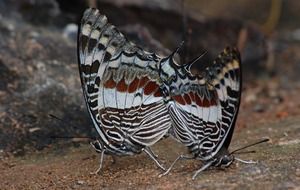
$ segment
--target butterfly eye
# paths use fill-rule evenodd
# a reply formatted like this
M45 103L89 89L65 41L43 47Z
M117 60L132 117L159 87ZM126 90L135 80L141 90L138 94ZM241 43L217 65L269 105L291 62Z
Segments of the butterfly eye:
M226 156L222 157L220 161L219 160L219 165L221 168L225 168L229 166L233 161L234 160L233 156L224 155Z

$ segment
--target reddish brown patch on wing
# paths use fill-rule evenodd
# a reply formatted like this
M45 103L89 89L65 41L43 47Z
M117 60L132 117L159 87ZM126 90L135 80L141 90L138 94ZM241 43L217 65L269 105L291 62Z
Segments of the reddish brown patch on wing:
M215 100L214 99L208 100L210 99L204 98L202 101L201 99L197 94L195 95L196 99L196 104L201 107L208 107L212 106L217 105Z
M218 103L217 104L218 98L217 99L218 96L216 91L214 91L213 94L214 94L212 99L211 100L211 105L217 105Z
M210 101L208 99L204 98L202 103L204 104L201 106L206 107L210 107Z
M175 95L177 96L172 96L173 99L177 102L182 105L185 105L185 102L182 96L180 95Z
M147 81L148 82L149 81L148 77L142 77L140 80L140 82L138 86L138 88L144 87Z
M210 104L213 105L217 105L217 102L215 98L212 98Z
M131 93L135 92L137 90L139 82L139 79L135 78L130 84L128 88L128 92Z
M115 88L116 84L116 83L113 79L113 77L112 77L104 83L104 87L107 88L111 88L109 89Z
M128 87L125 82L124 78L122 78L121 81L120 80L116 87L117 89L117 91L122 92L126 92Z
M202 106L202 101L200 97L196 94L195 95L195 100L197 101L195 101L198 106Z
M189 95L192 101L195 102L196 101L195 98L195 94L192 92L190 92Z
M184 97L184 99L187 104L191 104L191 99L188 94L184 94L183 99Z
M144 94L147 95L148 95L152 93L158 89L160 87L155 83L157 82L151 81L149 82L148 82L144 89Z
M157 90L154 94L154 97L162 97L162 95L160 91L161 90Z

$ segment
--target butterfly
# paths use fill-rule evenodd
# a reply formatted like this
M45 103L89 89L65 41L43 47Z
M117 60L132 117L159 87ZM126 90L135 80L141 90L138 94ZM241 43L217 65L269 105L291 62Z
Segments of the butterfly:
M178 64L174 59L174 55L171 55L161 69L164 88L168 95L168 100L167 105L171 119L172 126L169 133L177 140L186 146L191 154L191 156L181 155L175 160L171 166L163 175L167 174L178 160L183 159L196 159L204 162L204 166L194 173L193 179L202 171L211 166L227 167L232 163L235 158L228 150L234 130L239 108L241 96L242 81L241 74L241 62L240 55L237 49L228 47L214 60L212 64L205 69L200 75L193 75L190 70L191 66L195 61L182 65Z
M101 153L100 162L100 166L96 173L101 170L104 154L124 156L122 155L132 155L144 152L154 160L158 167L164 170L164 168L156 158L150 147L164 137L171 127L171 119L160 88L162 84L159 74L159 65L161 64L162 58L155 54L144 51L140 48L128 40L124 36L118 29L107 21L107 17L99 13L99 9L89 8L84 12L78 34L78 48L79 70L84 97L90 117L99 136L95 141L91 143L97 152Z
M238 51L232 48L226 48L210 66L199 75L192 75L191 67L202 55L186 64L178 64L174 58L182 45L177 48L172 54L166 57L162 57L154 53L146 52L131 42L111 24L107 22L107 18L96 9L87 9L82 18L78 36L78 47L79 69L83 92L88 111L99 136L95 141L91 143L97 152L101 153L99 172L102 166L104 154L117 155L132 155L144 152L164 171L164 167L160 163L150 147L166 136L171 135L180 142L187 146L193 158L204 161L204 167L197 171L195 175L211 166L229 166L235 158L227 152L234 129L240 103L241 89L241 63ZM180 155L165 174L169 172L177 160L188 157Z

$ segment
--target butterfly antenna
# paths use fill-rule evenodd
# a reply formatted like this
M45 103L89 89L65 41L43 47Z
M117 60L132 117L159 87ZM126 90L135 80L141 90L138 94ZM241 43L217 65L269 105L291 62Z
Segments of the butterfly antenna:
M189 71L193 64L195 63L205 55L207 54L207 50L204 51L204 52L189 62L183 65L184 68Z
M61 122L61 123L69 125L74 128L79 128L79 127L74 125L69 122L58 117L52 114L49 114L50 117L55 119Z
M95 138L90 136L50 136L50 138L61 139L66 139L79 138L86 139L95 140ZM50 117L55 119L59 121L64 124L66 124L74 128L80 128L77 126L73 125L69 122L58 117L52 114L49 114Z
M164 61L161 61L160 64L159 68L159 72L161 72L161 70L164 64L167 63L165 60L172 59L174 59L174 55L179 52L180 48L181 50L185 42L183 40L178 46L168 57L164 58Z
M76 139L74 138L79 139L83 139L96 140L94 138L86 136L87 137L83 136L58 136L52 135L54 136L50 136L50 138L57 139Z
M234 154L243 154L256 153L256 151L254 150L250 151L237 152Z
M181 48L182 50L183 45L184 47L185 41L181 41L181 42L178 46L173 52L171 55L172 56L176 53L178 53Z
M189 38L187 17L185 4L185 0L181 0L181 6L182 10L181 8L182 24L182 41L188 42L187 43L187 47L186 45L183 49L182 58L181 56L181 61L182 63L186 63L186 60L187 62L189 55L188 56L189 51L188 53L189 45Z
M266 142L270 141L268 140L270 139L265 139L261 140L257 142L247 145L241 148L239 148L231 152L229 155L231 155L245 149L256 145L259 144Z

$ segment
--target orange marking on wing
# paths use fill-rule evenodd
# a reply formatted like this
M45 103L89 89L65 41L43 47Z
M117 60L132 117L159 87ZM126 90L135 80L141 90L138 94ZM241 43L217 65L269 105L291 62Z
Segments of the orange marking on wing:
M195 100L197 101L195 101L198 106L202 106L202 101L200 97L196 94L195 95Z
M180 95L175 95L177 96L172 96L173 99L180 104L185 105L185 102L182 96Z
M213 105L218 105L218 100L219 102L217 91L214 91L214 97L213 99L212 97Z
M189 93L189 94L192 101L195 102L195 94L192 92Z
M130 84L128 88L128 92L131 93L135 92L136 91L138 87L139 79L135 78Z
M162 92L161 94L160 90L158 90L154 93L154 97L162 97Z
M148 77L142 77L140 80L140 82L138 86L138 88L144 87L147 81L148 82L149 81Z
M152 93L160 87L155 83L157 82L151 81L149 82L148 82L144 89L144 94L147 95L151 94Z
M202 103L204 104L201 106L206 107L210 107L210 101L208 99L204 98Z
M202 101L201 99L197 94L196 97L196 104L199 106L204 107L208 107L212 106L217 105L215 100L212 99L210 100L206 98L205 97Z
M126 92L128 86L126 84L124 78L122 78L121 81L120 80L116 87L119 92Z
M210 102L211 105L217 105L217 102L215 98L212 98Z
M191 99L188 94L184 94L183 99L184 97L184 99L187 104L191 104Z
M115 88L116 84L116 83L113 79L113 77L112 77L104 83L104 87L107 88L111 88L109 89Z

